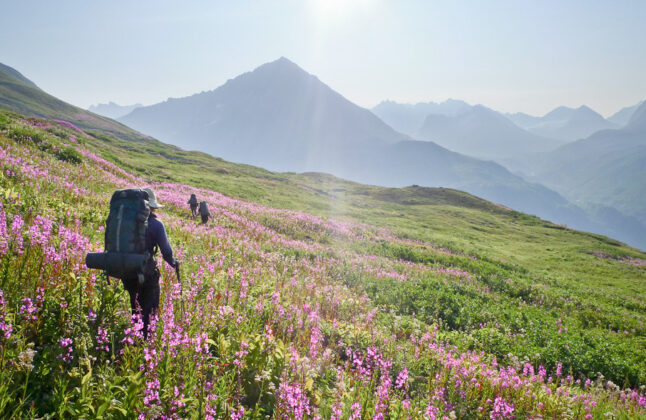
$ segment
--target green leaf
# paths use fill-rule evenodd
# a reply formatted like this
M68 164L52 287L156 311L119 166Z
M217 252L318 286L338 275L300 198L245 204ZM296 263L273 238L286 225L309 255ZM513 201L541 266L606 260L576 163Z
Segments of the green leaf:
M81 381L81 384L84 385L88 383L90 379L92 374L92 370L90 369L83 377Z

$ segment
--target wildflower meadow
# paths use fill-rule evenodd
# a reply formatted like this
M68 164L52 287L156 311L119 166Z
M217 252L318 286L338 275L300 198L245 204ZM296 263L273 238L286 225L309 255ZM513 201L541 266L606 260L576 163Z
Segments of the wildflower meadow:
M573 274L571 283L552 282L540 273L490 257L402 235L398 231L350 218L337 219L237 199L199 185L186 185L124 170L112 156L102 156L94 137L67 122L24 117L0 113L0 412L4 418L24 418L357 419L535 419L646 418L646 303L643 296L646 267L636 255L623 260L589 255L594 264L614 264L629 273L634 293L621 296L584 289L585 280ZM127 295L119 281L84 267L85 254L103 250L104 225L112 192L118 188L153 187L164 207L159 213L181 266L181 279L160 259L162 292L160 309L151 323L150 339L143 341L141 319L131 315ZM186 201L192 192L209 203L213 218L206 226L191 218Z

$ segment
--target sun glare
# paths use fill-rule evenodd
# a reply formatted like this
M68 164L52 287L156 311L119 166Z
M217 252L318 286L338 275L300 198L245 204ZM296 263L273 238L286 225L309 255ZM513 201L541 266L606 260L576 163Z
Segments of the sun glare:
M368 5L372 0L312 0L315 13L322 16L341 16Z

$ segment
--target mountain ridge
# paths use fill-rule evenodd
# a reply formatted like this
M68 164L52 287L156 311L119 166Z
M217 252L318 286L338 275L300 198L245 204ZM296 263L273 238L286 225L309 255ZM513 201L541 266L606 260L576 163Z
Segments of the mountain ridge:
M421 127L426 117L431 114L437 114L449 116L455 116L467 111L471 106L467 102L450 98L441 103L429 102L420 102L413 104L400 103L389 100L383 101L371 109L372 112L393 128L403 133L410 135L414 135Z
M110 101L107 103L99 103L88 107L88 111L113 119L115 119L126 115L136 108L143 106L142 104L138 103L130 105L120 105L114 102Z
M440 186L460 189L515 209L579 228L625 238L633 243L634 232L643 232L644 226L632 226L630 221L604 221L600 224L588 217L582 209L570 203L557 193L541 185L529 183L497 164L463 156L428 141L415 141L391 128L369 111L355 105L289 60L278 59L228 81L216 89L183 98L177 98L147 107L139 108L119 120L138 130L184 148L201 150L229 160L263 167L272 170L302 172L325 172L357 182L394 187L416 184L432 187Z
M529 179L542 183L555 189L571 199L609 205L618 209L627 215L637 218L642 223L646 223L646 147L646 103L643 103L634 113L626 126L619 129L608 129L597 132L588 137L566 145L550 153L527 167L534 167Z
M614 114L609 117L608 116L608 120L616 124L618 128L620 128L626 125L637 108L646 101L641 101L636 104L631 106L625 107L621 109Z
M521 113L507 114L507 117L522 128L532 133L543 136L557 139L563 141L574 141L579 139L588 137L595 132L606 129L616 128L615 124L605 119L598 113L586 105L581 105L579 108L573 108L564 106L560 106L550 111L541 117L536 117Z
M589 219L582 210L570 204L558 194L540 185L527 183L521 178L510 173L500 165L467 157L451 152L432 143L409 140L397 141L408 137L394 131L370 112L346 101L354 112L358 109L364 121L377 122L378 126L377 132L394 137L383 139L368 137L363 138L363 145L370 144L371 148L350 147L337 140L336 147L322 149L329 161L337 165L324 168L307 168L316 170L320 169L344 177L369 184L378 179L388 186L399 187L414 184L459 188L516 209L585 230L599 232L610 236L626 238L633 243L627 235L640 229L625 230L622 226L618 232L613 225L599 225ZM70 105L33 88L17 97L12 97L16 102L7 108L12 110L27 109L26 114L62 119L78 123L100 138L105 133L129 141L139 142L146 151L162 145L158 141L104 117L100 117ZM247 99L257 99L262 93L247 91ZM174 99L166 102L175 106L182 100ZM322 91L320 87L313 92L327 92L330 88L326 86ZM236 86L233 78L227 86ZM189 156L200 156L189 152L182 152ZM318 104L325 104L324 99L318 98ZM39 100L49 101L43 106ZM343 98L338 93L333 98ZM176 147L164 145L176 151ZM244 171L256 171L250 167ZM529 203L538 207L530 208ZM308 76L306 80L316 80ZM276 107L272 104L274 113ZM139 112L140 108L132 112Z
M563 144L563 142L549 138L541 137L526 131L519 127L503 115L481 105L475 105L471 109L453 117L432 114L426 117L424 124L417 133L418 138L434 141L446 148L461 153L480 158L499 161L503 159L550 151Z

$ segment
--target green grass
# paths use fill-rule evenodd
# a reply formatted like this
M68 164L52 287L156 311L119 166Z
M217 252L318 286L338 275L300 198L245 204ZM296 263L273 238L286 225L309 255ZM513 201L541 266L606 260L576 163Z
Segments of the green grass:
M279 208L289 208L336 219L357 221L393 230L402 237L434 244L438 247L490 261L491 267L506 267L509 271L494 273L501 283L507 275L521 288L530 288L534 301L541 301L541 295L554 307L554 313L534 326L538 335L533 340L543 342L542 349L564 344L553 344L539 333L561 316L578 324L599 326L591 336L576 337L583 342L603 342L609 331L637 331L630 334L632 344L626 347L626 352L632 355L627 363L637 363L646 347L644 323L646 319L645 269L625 262L629 258L646 259L646 254L603 236L576 231L486 201L460 191L440 188L411 187L400 189L361 185L324 174L273 173L259 168L227 162L201 153L181 151L160 143L133 146L125 140L87 140L87 145L129 171L164 182L184 183L214 190L230 196ZM456 302L457 306L466 305L461 311L460 328L472 331L484 318L475 313L482 304L491 304L475 297L467 302L463 299ZM518 312L519 302L506 291L501 298L504 309L493 317L513 318ZM642 365L630 375L629 382L644 381L646 373ZM534 313L516 327L525 329L538 314ZM381 294L384 306L397 303L397 295L388 299ZM473 338L467 338L462 344L467 347L474 347ZM503 346L499 356L504 356L510 347ZM418 260L424 261L424 250L420 248ZM386 250L381 255L399 257ZM429 319L441 317L436 311ZM527 348L527 356L537 349ZM394 285L387 285L382 290L389 290ZM453 291L437 292L451 295ZM588 357L602 357L595 353ZM561 353L550 358L556 360Z
M601 236L574 231L455 190L415 187L396 189L362 185L323 174L283 174L223 161L200 153L182 151L151 140L132 142L94 131L90 138L64 126L0 112L0 146L35 165L42 163L51 179L31 173L16 160L0 178L0 198L10 216L22 215L28 225L43 214L61 226L74 227L94 243L103 239L98 227L105 221L110 193L116 188L105 169L87 155L73 154L76 144L153 183L156 189L178 195L178 201L166 207L163 216L176 249L182 248L193 310L213 316L224 303L204 304L206 296L239 292L243 273L259 273L248 291L250 302L225 298L244 319L239 326L233 318L213 329L196 322L185 326L192 334L205 333L212 342L208 361L232 364L243 334L254 346L244 372L224 368L219 378L220 394L234 398L240 383L252 397L242 403L249 409L275 413L276 398L257 389L255 374L271 366L271 382L277 386L287 374L286 349L293 346L306 355L312 330L290 331L293 322L277 319L271 296L275 290L289 296L289 308L318 307L324 344L335 355L343 349L335 343L345 341L361 352L374 345L418 378L409 397L422 408L438 385L430 380L437 372L445 381L453 380L449 369L440 368L435 354L418 360L410 341L428 329L436 332L437 345L454 345L459 353L475 350L510 366L543 365L552 376L561 363L565 377L601 379L601 374L621 386L646 385L646 293L646 254ZM105 315L115 344L120 342L128 325L123 294L90 281L90 274L78 268L79 260L43 264L45 249L34 245L24 252L2 256L4 294L15 328L13 341L0 341L2 349L17 357L35 342L39 357L31 380L19 368L7 370L7 383L23 383L27 394L0 392L0 402L27 416L46 413L90 413L94 410L144 410L135 397L145 384L137 374L142 348L121 346L127 353L107 355L92 349L97 324L87 322L87 306L112 308ZM200 187L249 201L223 205L208 232L186 220L185 190ZM212 372L192 365L176 366L169 359L159 373L168 396L177 382L195 391ZM334 368L322 366L313 374L307 395L325 412L336 398ZM88 370L83 364L61 365L57 344L62 337L75 337L75 356L100 360ZM48 281L38 323L23 319L21 298L34 295L41 281ZM265 326L273 324L283 343L270 356L258 350ZM598 410L622 411L613 401L620 396L599 386L593 393L606 405ZM522 393L505 396L515 403L519 417L538 413L532 402L522 401ZM461 404L458 392L449 399L464 416L478 416L477 405ZM324 224L326 220L349 221L357 236L343 234ZM366 407L372 407L376 383L357 388ZM324 217L323 222L282 212L275 208L296 209ZM304 245L286 245L274 239L303 241ZM270 309L258 316L255 304L269 305ZM206 376L182 376L185 367ZM480 393L471 397L485 401L488 397ZM163 346L163 336L150 345ZM568 392L584 392L574 384ZM557 405L552 416L565 413ZM391 274L384 276L373 274L381 269ZM224 257L225 266L212 265ZM72 189L77 186L85 190L81 195ZM374 322L365 317L374 310ZM61 297L70 305L60 307ZM86 339L88 349L79 348Z

